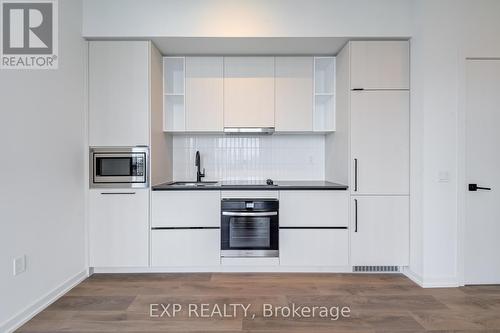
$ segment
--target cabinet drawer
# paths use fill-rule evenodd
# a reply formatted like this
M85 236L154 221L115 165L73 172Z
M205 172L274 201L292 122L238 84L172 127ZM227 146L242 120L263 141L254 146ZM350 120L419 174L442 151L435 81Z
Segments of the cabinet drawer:
M220 229L169 229L165 230L152 230L152 266L214 266L220 264Z
M277 191L265 190L267 191L258 191L252 190L248 191L238 190L234 190L230 191L221 191L221 199L253 199L257 198L264 199L279 199L279 192Z
M348 265L348 229L282 229L280 232L280 264L284 266L344 266Z
M347 191L280 191L280 226L291 227L348 227L348 208L349 204Z
M152 227L220 227L220 191L153 191L152 196Z

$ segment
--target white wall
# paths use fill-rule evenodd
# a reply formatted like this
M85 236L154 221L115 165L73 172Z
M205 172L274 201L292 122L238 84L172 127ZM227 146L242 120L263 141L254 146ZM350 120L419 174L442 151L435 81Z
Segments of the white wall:
M412 0L251 0L137 0L84 0L83 33L85 37L209 37L361 37L409 37L412 32L411 9Z
M0 331L5 332L12 322L5 322L19 314L24 315L23 311L40 299L85 269L84 176L84 58L85 44L81 37L81 1L59 1L59 70L0 70L0 141L2 145L0 168L2 179L0 190ZM13 257L27 255L27 272L13 277Z
M412 269L426 286L456 285L461 282L462 259L460 259L461 241L459 236L462 220L463 198L466 187L462 168L464 135L463 130L463 95L465 64L465 57L500 57L500 46L498 37L500 33L500 2L493 0L423 0L415 2L415 32L412 41L412 167ZM443 171L448 172L450 178L448 182L438 182L438 174Z
M201 166L206 169L206 180L264 180L270 178L274 180L324 180L325 172L325 135L291 135L282 134L269 136L185 135L175 135L173 139L173 172L174 180L196 180L195 154L198 149L201 155Z

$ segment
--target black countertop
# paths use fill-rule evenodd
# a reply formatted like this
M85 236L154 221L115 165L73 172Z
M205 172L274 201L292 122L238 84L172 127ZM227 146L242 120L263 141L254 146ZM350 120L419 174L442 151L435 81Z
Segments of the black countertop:
M215 184L200 186L194 186L174 185L170 182L159 184L152 187L152 191L179 190L257 190L347 190L348 186L341 184L325 181L274 181L274 185L250 184L229 183L219 182Z

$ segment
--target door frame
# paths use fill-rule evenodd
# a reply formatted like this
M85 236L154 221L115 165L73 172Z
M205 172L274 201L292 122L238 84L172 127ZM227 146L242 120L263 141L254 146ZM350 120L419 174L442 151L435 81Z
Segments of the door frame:
M467 111L466 107L467 65L469 61L500 61L500 54L488 56L465 56L461 51L458 62L458 99L457 122L457 219L457 233L458 237L457 242L457 281L460 286L465 286L465 249L466 245L465 236L465 231L467 215L467 191L466 144L467 140L466 131L466 116Z

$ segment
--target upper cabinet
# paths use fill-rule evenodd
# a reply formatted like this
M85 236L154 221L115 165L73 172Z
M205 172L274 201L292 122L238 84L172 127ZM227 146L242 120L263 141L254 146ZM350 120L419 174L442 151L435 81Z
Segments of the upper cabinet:
M313 130L319 132L329 132L335 130L335 101L334 97L335 85L335 57L314 57L314 100L313 123Z
M173 132L178 131L182 132L186 130L185 107L185 57L165 57L163 60L164 80L163 84L164 90L164 122L163 126L165 131Z
M164 57L164 130L170 132L221 132L223 128L223 57Z
M274 57L224 57L224 127L275 127L274 109L275 97L275 74Z
M335 130L335 105L334 101L335 77L335 57L300 57L293 56L271 57L264 56L244 57L194 56L196 57L164 57L164 116L163 127L165 132L221 132L226 128L235 128L270 127L279 132L330 132Z
M276 127L276 131L286 132L289 131L294 132L309 131L313 131L313 85L314 79L313 72L314 62L313 57L275 57L275 63L276 105L275 115Z
M409 89L409 41L354 41L350 43L351 51L351 89L379 90L390 89Z
M185 57L186 84L185 88L186 112L186 130L194 132L199 131L206 132L223 130L223 91L224 87L223 82L223 57Z
M89 47L89 145L94 146L124 146L149 145L149 103L150 99L149 88L149 70L150 42L144 41L90 41Z

